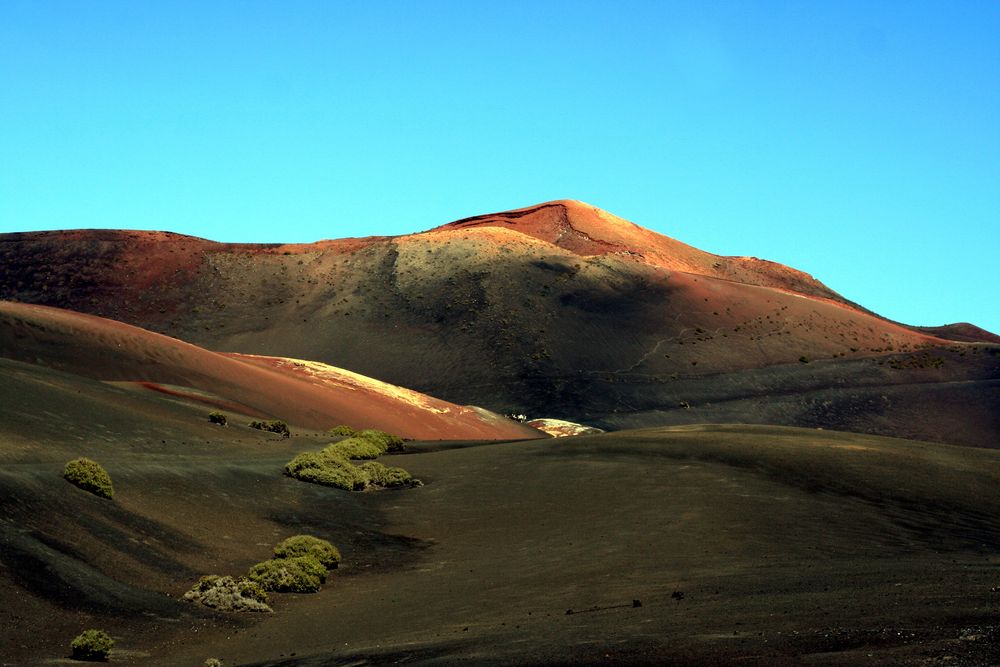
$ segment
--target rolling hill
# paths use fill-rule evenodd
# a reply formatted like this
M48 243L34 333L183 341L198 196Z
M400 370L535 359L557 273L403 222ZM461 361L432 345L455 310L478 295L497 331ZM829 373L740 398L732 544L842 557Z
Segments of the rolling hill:
M168 337L107 319L49 307L0 302L0 357L30 363L97 380L125 383L167 396L256 417L279 418L295 425L322 431L343 423L358 429L377 428L410 438L433 439L511 439L540 437L540 432L484 410L460 406L320 363L281 358L218 354Z
M696 422L770 423L849 430L979 446L995 446L1000 439L1000 374L995 336L969 325L923 330L885 320L848 301L803 272L754 258L714 256L579 202L562 200L517 210L465 219L407 236L333 240L301 245L225 244L160 232L82 230L0 235L0 298L65 308L123 321L216 351L315 360L460 404L476 404L497 412L567 419L607 429Z
M112 663L181 666L219 656L225 664L289 667L350 664L983 665L1000 662L996 567L1000 559L1000 346L995 335L965 323L924 329L884 320L795 269L753 258L713 256L576 201L559 201L471 218L412 235L323 241L302 245L223 244L169 233L89 230L0 235L0 486L0 665L63 662L71 638L87 626L104 628L118 641ZM345 558L317 595L271 594L272 615L219 612L181 600L202 574L238 574L270 555L274 543L301 532L331 540ZM298 481L281 473L291 457L323 448L335 424L378 428L416 439L384 462L404 467L425 483L415 488L354 492ZM94 497L60 478L66 461L83 455L101 463L114 481L114 500ZM497 413L525 413L553 432L586 432L565 418L612 432L555 439ZM289 438L249 428L250 418L281 418L293 425ZM210 409L231 415L227 429L208 422Z

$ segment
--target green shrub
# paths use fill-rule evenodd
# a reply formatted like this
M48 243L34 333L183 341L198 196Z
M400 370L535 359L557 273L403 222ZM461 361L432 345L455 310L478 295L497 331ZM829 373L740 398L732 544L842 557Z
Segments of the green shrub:
M311 556L295 556L297 557L271 559L257 564L251 567L248 573L248 578L258 583L267 591L305 593L318 591L326 578L327 569L315 558Z
M293 458L285 467L285 473L289 476L300 480L348 490L360 490L364 488L368 479L352 464L343 456L325 450L321 452L309 452L300 454Z
M284 421L277 420L263 421L254 420L248 423L249 427L260 430L277 433L286 438L290 437L290 432L287 425Z
M238 591L242 597L264 603L268 603L268 597L265 589L259 583L249 579L241 577L237 582Z
M218 411L214 411L208 415L209 421L214 424L218 424L224 426L228 426L228 419L226 415Z
M349 426L345 425L339 425L327 431L330 436L345 436L349 437L354 436L358 434L357 430Z
M403 450L404 441L401 437L377 430L373 429L366 429L357 434L357 437L365 439L379 444L385 448L385 451L394 452Z
M382 443L372 440L356 437L352 437L330 445L322 451L339 455L344 458L356 460L362 459L367 460L374 459L383 454L388 450Z
M207 658L203 664L203 667L222 667L222 663L220 659L212 657Z
M216 582L223 578L221 575L216 575L205 575L201 577L196 585L190 590L194 591L203 592L208 590L215 586Z
M366 475L369 484L386 488L394 488L416 486L421 484L418 480L414 480L410 474L402 468L396 467L389 467L375 461L369 461L359 466L360 470Z
M78 487L93 494L109 499L113 498L114 492L110 477L106 471L96 462L86 458L79 458L68 462L65 466L63 475L66 480Z
M71 644L72 656L76 660L99 661L107 661L110 653L115 644L115 640L102 630L88 629L83 632L74 639Z
M197 602L209 607L225 611L244 612L271 612L272 610L267 604L268 598L264 589L258 582L245 578L235 579L230 576L207 575L202 577L196 585L183 596L185 600Z
M341 554L330 542L308 535L297 535L285 539L274 548L274 557L278 559L305 556L309 556L317 560L320 564L329 569L336 569L341 561Z
M401 448L402 439L382 432L370 430L358 435L330 445L319 452L308 452L297 455L285 467L285 473L295 479L350 490L362 490L369 485L388 487L420 486L421 482L412 478L410 474L401 468L387 467L371 460L384 453L391 447ZM351 463L352 459L370 459L365 463L357 467Z

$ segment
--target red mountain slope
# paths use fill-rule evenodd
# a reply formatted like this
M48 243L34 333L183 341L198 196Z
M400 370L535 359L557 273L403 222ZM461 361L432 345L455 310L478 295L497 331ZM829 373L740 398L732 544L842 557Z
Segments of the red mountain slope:
M1000 370L971 327L964 328L963 343L888 321L850 303L804 273L772 262L708 254L579 202L558 201L518 210L465 219L417 234L288 245L225 244L154 232L82 231L0 235L0 297L79 310L127 322L214 350L319 361L459 403L607 427L628 426L632 415L643 425L689 422L699 403L715 407L697 415L701 421L749 421L848 429L950 442L958 422L979 424L961 442L985 445L997 439L991 415L1000 412L992 386L1000 381ZM952 420L919 419L944 405ZM788 404L779 411L763 408L777 395ZM843 393L836 399L816 393L833 387ZM969 409L985 418L969 421ZM732 409L716 414L724 402Z
M640 261L656 267L724 279L747 284L768 286L847 302L840 296L807 274L780 264L752 257L730 257L711 254L650 230L580 201L558 200L516 210L472 217L447 224L432 231L450 231L486 227L508 228L554 245L581 256L615 255Z
M96 379L150 383L166 383L210 393L204 400L211 404L227 402L246 413L278 417L297 425L321 429L344 423L359 428L375 427L414 439L510 439L540 437L540 432L480 409L466 408L319 363L285 359L257 358L218 354L171 338L111 320L48 307L0 302L0 356L44 365ZM199 393L158 388L188 398L199 398Z

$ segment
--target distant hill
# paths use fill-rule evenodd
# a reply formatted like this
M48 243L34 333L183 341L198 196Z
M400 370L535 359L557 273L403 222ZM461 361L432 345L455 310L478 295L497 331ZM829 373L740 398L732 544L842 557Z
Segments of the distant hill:
M966 342L987 342L996 344L1000 344L1000 336L985 330L972 324L963 322L933 327L926 326L917 327L913 327L914 329L940 338L957 341Z
M983 446L1000 442L1000 368L992 335L965 327L958 343L954 329L922 330L891 322L853 304L801 271L755 258L714 256L577 201L556 201L518 210L468 218L413 235L324 241L292 245L226 244L160 232L76 231L0 235L0 297L96 314L167 334L212 350L316 360L458 403L609 428L692 422L753 422L840 429Z

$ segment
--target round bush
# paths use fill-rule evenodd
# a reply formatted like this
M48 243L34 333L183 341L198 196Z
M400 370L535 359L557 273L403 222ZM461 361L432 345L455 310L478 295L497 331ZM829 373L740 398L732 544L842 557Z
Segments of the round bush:
M262 586L257 582L244 578L237 580L230 576L207 575L201 578L197 584L182 597L187 600L200 603L211 608L227 611L242 612L270 612L273 610L267 605L268 597Z
M274 558L289 558L301 556L309 556L314 558L325 567L329 569L337 568L341 559L340 552L328 541L308 535L297 535L285 539L274 548Z
M261 562L251 567L248 573L248 578L258 583L267 591L303 593L317 592L325 581L327 570L319 561L310 556L297 556L299 557L272 559Z
M284 421L279 420L261 421L256 420L249 422L248 426L255 429L276 433L285 438L290 437L290 432L288 426Z
M339 455L345 458L356 460L365 460L374 459L387 451L387 449L382 443L357 437L352 437L326 447L323 451Z
M286 474L296 479L347 490L360 490L364 488L367 482L367 478L343 456L326 450L322 452L308 452L300 454L293 458L285 467Z
M96 629L87 629L74 639L71 644L72 656L76 660L99 661L106 661L116 642L106 632Z
M413 479L410 473L399 467L389 467L375 461L369 461L358 467L367 476L369 484L389 488L394 488L419 485L418 481Z
M328 434L332 436L344 436L351 437L357 435L358 431L350 426L344 425L338 425L329 430Z
M214 424L217 424L223 426L227 426L228 422L227 416L223 413L216 411L208 414L209 421Z
M267 604L268 600L268 596L264 588L258 582L242 577L236 581L239 594L244 598Z
M357 434L357 437L374 442L384 447L383 451L402 451L403 447L404 441L401 437L374 429L366 429Z
M99 464L92 460L85 458L79 458L68 462L65 466L63 475L65 479L79 488L104 498L113 499L114 492L110 476Z

